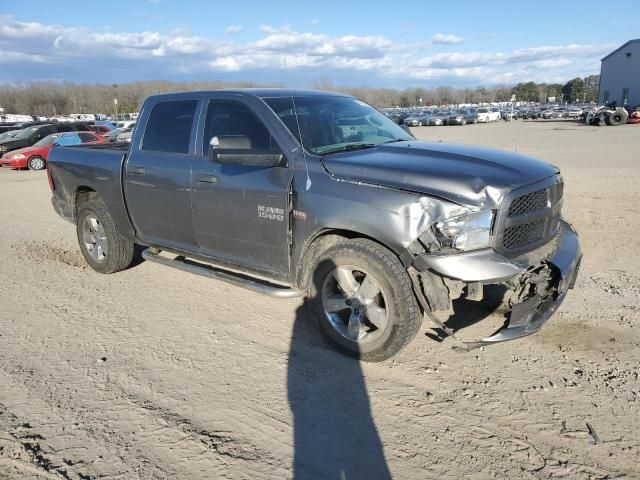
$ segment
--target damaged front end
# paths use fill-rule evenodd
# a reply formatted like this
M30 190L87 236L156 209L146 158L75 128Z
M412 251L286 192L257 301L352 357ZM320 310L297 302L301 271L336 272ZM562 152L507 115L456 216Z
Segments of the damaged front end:
M581 252L577 234L569 224L561 220L562 182L558 176L544 182L511 192L494 212L488 248L469 251L454 248L449 238L454 237L438 224L433 224L411 248L416 257L408 270L413 281L416 294L426 314L450 336L456 332L447 321L441 321L436 314L453 311L452 299L464 298L477 301L485 300L484 291L488 285L498 286L503 290L502 305L505 315L488 335L474 340L474 347L518 338L537 332L558 308L575 282L581 258ZM483 235L476 232L468 238L483 239Z

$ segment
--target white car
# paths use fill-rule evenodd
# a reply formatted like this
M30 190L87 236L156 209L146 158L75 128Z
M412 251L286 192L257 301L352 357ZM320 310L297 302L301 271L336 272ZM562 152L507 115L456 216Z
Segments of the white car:
M496 122L501 119L501 114L498 108L493 108L489 109L487 108L477 108L477 119L478 123L483 123Z
M115 128L126 129L136 124L136 121L132 120L129 120L125 121L120 121L115 124Z

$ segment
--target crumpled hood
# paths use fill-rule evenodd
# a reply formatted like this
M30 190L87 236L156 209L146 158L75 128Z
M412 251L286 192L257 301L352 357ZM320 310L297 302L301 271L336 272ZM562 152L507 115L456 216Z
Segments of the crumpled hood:
M526 185L559 173L558 168L542 161L511 152L457 144L449 144L438 142L409 141L390 144L384 144L372 149L334 154L323 157L323 163L330 174L338 179L367 183L412 191L441 198L467 206L490 208L497 208L506 194L515 188Z

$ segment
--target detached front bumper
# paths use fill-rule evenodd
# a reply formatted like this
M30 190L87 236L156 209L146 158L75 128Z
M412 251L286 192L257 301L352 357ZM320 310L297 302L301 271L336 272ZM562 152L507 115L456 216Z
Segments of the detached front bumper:
M577 233L568 223L562 221L556 242L556 248L547 256L533 262L527 257L520 259L509 259L491 250L444 256L423 255L416 258L414 265L418 270L428 269L448 278L468 283L497 284L508 283L521 278L526 278L527 272L546 265L556 273L552 286L544 292L539 292L523 301L513 304L504 326L492 335L480 340L479 344L487 344L511 340L532 334L540 330L545 322L552 316L562 303L569 289L574 287L582 256Z

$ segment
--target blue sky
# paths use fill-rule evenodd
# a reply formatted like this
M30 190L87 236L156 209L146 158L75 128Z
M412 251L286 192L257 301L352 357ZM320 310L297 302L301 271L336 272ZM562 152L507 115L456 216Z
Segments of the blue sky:
M0 82L39 80L61 80L96 83L119 83L137 80L219 80L287 83L283 67L285 58L293 86L306 86L325 78L337 85L398 87L451 85L456 87L515 83L528 80L558 82L599 72L599 58L628 40L640 36L636 27L640 22L640 1L622 0L610 4L602 1L527 2L501 1L379 1L357 2L327 0L317 1L241 1L230 2L159 0L97 2L93 1L54 3L47 1L11 2L0 0Z

